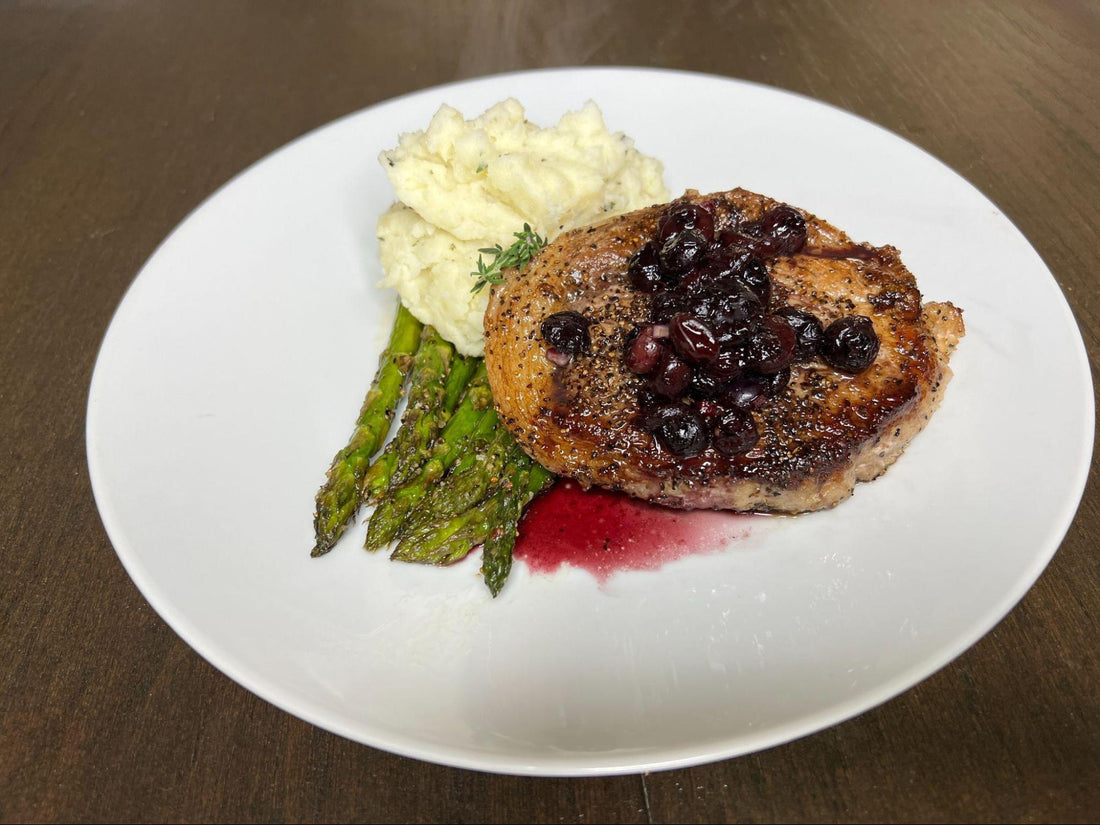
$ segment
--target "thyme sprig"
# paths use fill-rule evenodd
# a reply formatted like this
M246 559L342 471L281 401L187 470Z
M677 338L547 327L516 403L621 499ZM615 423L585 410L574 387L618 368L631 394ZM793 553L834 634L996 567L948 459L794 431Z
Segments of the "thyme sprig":
M470 273L477 280L471 291L477 293L488 284L502 283L504 279L503 272L509 268L522 268L548 243L547 239L534 232L528 223L524 223L522 231L513 233L516 240L506 249L497 243L494 247L478 249L480 253L477 264L477 270ZM493 255L492 260L487 264L484 259L483 255Z

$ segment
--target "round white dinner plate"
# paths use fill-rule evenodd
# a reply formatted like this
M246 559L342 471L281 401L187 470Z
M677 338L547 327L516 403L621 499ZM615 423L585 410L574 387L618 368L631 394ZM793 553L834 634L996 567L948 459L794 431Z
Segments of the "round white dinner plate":
M280 149L220 189L171 234L141 271L112 320L94 371L87 418L88 459L95 496L106 530L129 574L158 613L202 656L249 690L304 720L374 747L445 764L506 773L554 775L612 774L677 767L743 754L820 730L886 701L946 664L992 628L1032 585L1059 545L1080 501L1092 450L1093 396L1084 345L1061 291L1037 254L997 207L945 165L888 131L824 104L766 87L710 76L640 69L564 69L497 76L421 91L347 116ZM442 570L396 563L361 551L361 523L327 557L311 560L313 498L334 452L346 441L388 332L396 295L381 289L374 223L394 197L376 155L396 144L398 133L424 128L443 102L471 117L509 95L525 104L530 120L545 126L593 98L611 130L627 132L640 150L664 160L670 191L748 188L807 209L864 241L898 246L927 298L964 307L967 332L952 361L955 376L941 408L891 471L830 512L765 520L721 552L686 557L657 570L618 573L603 583L577 569L534 575L519 561L501 597L490 599L475 558Z

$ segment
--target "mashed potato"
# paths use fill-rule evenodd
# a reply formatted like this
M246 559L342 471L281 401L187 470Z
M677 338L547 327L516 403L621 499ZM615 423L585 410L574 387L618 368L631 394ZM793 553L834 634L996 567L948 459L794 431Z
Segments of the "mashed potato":
M380 154L380 160L392 183L399 201L380 217L377 228L382 263L386 273L382 286L395 287L407 308L422 322L431 324L464 355L484 354L482 322L489 290L471 293L479 250L497 244L509 247L525 222L545 238L614 215L668 200L661 163L638 152L627 135L608 132L599 108L591 101L578 111L564 115L555 127L540 128L528 122L521 104L509 98L469 122L449 105L440 108L425 131L400 135L398 147Z

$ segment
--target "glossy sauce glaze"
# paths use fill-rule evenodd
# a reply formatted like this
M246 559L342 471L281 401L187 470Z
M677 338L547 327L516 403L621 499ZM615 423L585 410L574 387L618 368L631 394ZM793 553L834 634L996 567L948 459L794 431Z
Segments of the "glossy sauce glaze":
M681 511L650 504L623 494L595 488L585 491L573 481L560 481L529 506L520 525L514 556L524 561L533 573L552 573L565 564L588 571L603 584L613 573L625 570L654 570L685 555L711 553L724 548L730 541L745 537L757 516L710 510Z

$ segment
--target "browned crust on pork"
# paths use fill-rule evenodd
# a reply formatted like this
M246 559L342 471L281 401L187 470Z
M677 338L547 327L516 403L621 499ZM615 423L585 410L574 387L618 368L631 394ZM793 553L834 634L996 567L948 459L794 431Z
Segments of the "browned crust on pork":
M686 461L675 457L635 424L635 395L643 380L624 369L621 357L627 333L648 314L651 297L631 288L626 279L627 258L655 232L660 205L561 235L522 271L510 273L505 283L494 288L485 319L487 369L498 411L527 453L556 473L674 507L800 512L831 507L851 494L856 482L875 478L890 465L925 424L938 404L950 375L948 357L964 331L960 310L948 303L923 305L915 280L894 248L856 245L843 232L808 214L808 239L804 253L778 258L771 267L776 299L813 312L825 323L852 313L871 317L882 346L872 367L857 376L842 375L820 361L794 367L789 389L756 413L762 439L751 451L729 460L712 449ZM548 361L538 326L547 316L566 309L578 310L591 320L592 353L560 368ZM685 198L714 204L719 229L742 217L751 221L776 202L739 189L705 196L689 191Z

